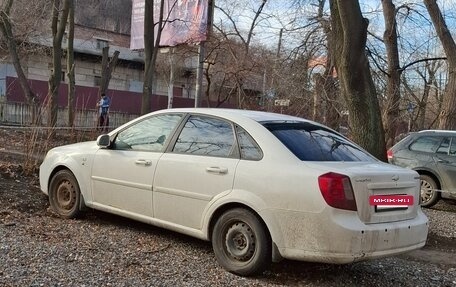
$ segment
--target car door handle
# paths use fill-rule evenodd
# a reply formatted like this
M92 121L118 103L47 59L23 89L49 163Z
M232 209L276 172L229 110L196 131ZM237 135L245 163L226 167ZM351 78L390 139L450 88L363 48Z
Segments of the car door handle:
M206 170L207 172L217 174L226 174L228 173L228 169L227 168L213 167L207 167Z
M148 166L152 165L152 161L149 160L139 159L134 162L138 165L141 165Z
M441 159L438 159L437 162L440 163L449 163L449 161Z

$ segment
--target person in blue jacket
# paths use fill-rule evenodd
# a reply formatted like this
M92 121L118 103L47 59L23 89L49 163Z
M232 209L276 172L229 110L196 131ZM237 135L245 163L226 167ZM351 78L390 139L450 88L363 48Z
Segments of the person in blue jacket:
M99 107L99 112L98 127L101 127L102 130L110 125L109 124L109 116L110 98L105 95L107 94L102 93L101 96L100 100L97 104L98 109Z

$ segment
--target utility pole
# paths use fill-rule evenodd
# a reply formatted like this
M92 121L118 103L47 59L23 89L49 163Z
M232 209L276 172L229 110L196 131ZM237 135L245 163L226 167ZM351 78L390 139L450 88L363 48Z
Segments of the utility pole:
M201 41L199 45L198 50L198 65L196 77L196 84L195 103L195 107L201 107L202 98L203 78L203 73L205 54L205 42Z
M206 53L205 41L200 41L198 48L198 65L196 77L195 103L195 107L201 107L202 103L203 78L204 74L204 65ZM210 36L213 24L214 4L214 0L208 0L207 15L207 29L206 33L208 38Z
M168 109L172 108L173 107L174 87L174 48L171 47L169 50L169 57L170 71L168 89Z

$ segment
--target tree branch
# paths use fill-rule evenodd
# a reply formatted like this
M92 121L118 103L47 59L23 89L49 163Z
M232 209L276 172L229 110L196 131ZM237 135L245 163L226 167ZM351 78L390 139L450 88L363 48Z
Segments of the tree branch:
M418 63L425 62L434 61L443 60L447 60L447 57L436 57L434 58L427 58L414 61L408 64L403 66L403 67L398 70L401 72L402 72L411 66L412 66Z

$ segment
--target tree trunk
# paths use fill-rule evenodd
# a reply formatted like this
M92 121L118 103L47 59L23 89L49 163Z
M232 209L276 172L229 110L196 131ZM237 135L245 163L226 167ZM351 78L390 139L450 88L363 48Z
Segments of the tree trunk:
M385 22L385 30L383 38L385 43L388 62L387 94L386 117L385 129L386 141L386 145L388 148L394 145L398 126L399 116L400 92L400 68L397 35L396 9L392 0L382 0L383 11Z
M335 0L331 0L330 5L332 20L332 40L334 41L332 54L334 58L339 76L342 94L347 104L349 113L349 118L352 139L380 160L386 161L386 148L384 138L384 134L379 105L374 84L372 79L367 56L365 52L367 33L368 20L363 18L358 1Z
M438 5L437 6L436 0L424 0L424 2L432 21L447 57L448 69L448 82L444 93L438 128L443 129L452 130L456 129L456 44L448 28Z
M52 49L53 69L49 78L48 89L49 112L48 123L49 127L55 127L57 123L58 107L58 90L61 82L62 64L62 43L69 12L70 0L63 0L63 8L60 13L60 0L54 0L53 4L52 21L53 49Z
M326 107L323 105L324 101L323 100L324 96L322 92L323 91L324 93L325 79L321 74L316 74L314 77L315 83L315 87L313 95L312 112L312 120L317 122L324 123L327 113Z
M324 11L326 3L326 0L318 0L318 18L327 39L327 47L326 51L327 55L323 76L317 76L320 81L320 88L316 85L316 91L324 91L324 96L323 100L321 94L315 95L314 100L314 105L319 102L324 102L325 103L324 114L325 124L335 130L339 130L341 118L338 106L338 100L340 93L337 87L333 76L334 74L334 59L332 56L332 51L334 50L331 29L331 21L325 17ZM318 110L323 110L317 106L314 106L314 118ZM320 97L319 101L317 99L318 95Z
M23 71L18 52L15 38L12 31L12 26L10 20L10 11L13 4L13 0L8 0L1 9L0 14L0 29L7 44L9 53L14 67L22 90L24 94L25 98L27 102L32 108L32 119L33 123L37 123L37 115L36 115L38 99L32 90Z
M146 0L145 3L144 35L144 44L145 64L143 92L142 97L141 110L141 114L145 114L151 111L150 104L155 76L155 65L159 49L161 35L164 23L163 19L164 5L164 0L160 0L160 14L157 24L154 20L154 1L150 0ZM155 25L158 25L157 34L155 38Z
M338 102L340 96L340 92L336 84L333 74L335 68L334 57L332 57L332 52L330 47L333 45L331 37L332 37L329 26L329 23L326 23L324 27L325 33L327 35L328 43L328 47L327 51L328 55L327 60L325 64L325 70L323 76L323 87L322 91L324 91L325 113L325 124L335 130L339 130L341 119Z
M116 50L113 55L113 56L110 60L109 57L109 47L104 47L102 51L102 64L101 81L100 86L98 92L98 98L101 98L102 93L103 94L107 94L107 92L111 78L112 78L112 73L117 65L118 57L120 53L120 52Z
M68 124L70 127L74 127L75 111L75 73L74 54L74 50L73 46L74 42L74 15L75 11L74 10L75 6L74 4L74 0L70 0L69 6L68 33L67 64L68 89Z

